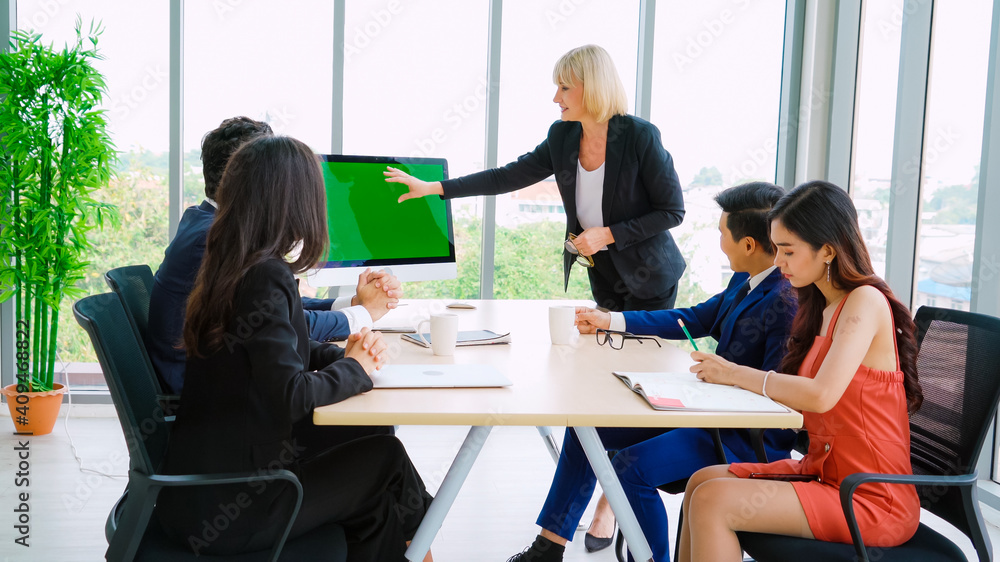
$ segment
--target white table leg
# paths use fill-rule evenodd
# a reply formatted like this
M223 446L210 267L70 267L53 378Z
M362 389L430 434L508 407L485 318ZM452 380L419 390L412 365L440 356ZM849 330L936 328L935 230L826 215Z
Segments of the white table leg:
M558 463L560 452L559 447L552 434L552 428L547 426L536 426L537 430L545 443L550 454L555 462Z
M429 550L432 542L442 525L443 521L468 475L493 426L472 426L467 436L441 484L405 554L406 559L412 562L421 562Z
M574 427L576 434L615 515L619 526L635 559L641 561L653 561L651 550L643 534L609 458L597 432L594 427Z

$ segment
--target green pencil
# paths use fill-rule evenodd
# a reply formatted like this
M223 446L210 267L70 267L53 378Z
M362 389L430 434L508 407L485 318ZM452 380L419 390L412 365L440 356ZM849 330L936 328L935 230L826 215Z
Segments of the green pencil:
M686 327L683 321L678 317L677 321L693 347L695 351L699 351L698 347Z

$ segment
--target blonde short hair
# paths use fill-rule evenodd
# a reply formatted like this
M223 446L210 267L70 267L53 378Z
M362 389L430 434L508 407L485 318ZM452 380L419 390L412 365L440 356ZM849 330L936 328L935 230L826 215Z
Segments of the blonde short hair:
M612 59L605 49L596 45L586 45L574 49L563 55L556 63L553 72L553 81L557 84L575 86L578 80L583 83L583 108L600 123L607 121L614 115L626 115L628 102L625 90Z

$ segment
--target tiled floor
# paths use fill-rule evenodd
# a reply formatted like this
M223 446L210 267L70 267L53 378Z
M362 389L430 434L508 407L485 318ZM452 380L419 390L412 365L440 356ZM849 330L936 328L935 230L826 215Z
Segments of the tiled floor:
M29 488L15 486L15 474L18 470L17 437L5 432L0 439L0 561L102 561L106 545L103 528L108 511L126 484L124 478L110 478L80 471L71 449L64 422L61 418L51 436L30 438ZM503 561L526 546L538 531L533 523L546 492L555 467L535 428L495 427L433 546L435 561ZM68 427L85 468L123 476L128 466L126 447L117 420L107 416L111 407L75 406ZM466 433L466 427L402 427L398 433L432 492L438 487ZM30 548L14 544L18 492L29 492ZM610 549L594 554L585 553L581 532L567 550L566 561L607 562L615 559ZM985 512L994 544L1000 544L1000 514L986 507ZM670 514L676 513L680 497L665 496ZM970 543L962 537L970 560L976 559ZM9 418L0 415L0 428L10 423Z

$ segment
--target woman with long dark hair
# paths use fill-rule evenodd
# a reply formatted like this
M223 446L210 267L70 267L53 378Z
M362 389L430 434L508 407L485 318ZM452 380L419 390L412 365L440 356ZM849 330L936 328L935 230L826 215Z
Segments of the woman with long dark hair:
M327 239L325 188L317 159L307 146L292 138L264 136L253 139L237 150L226 167L217 196L219 212L208 234L205 254L187 309L183 336L187 356L185 382L164 465L167 474L291 471L298 476L305 494L290 539L334 521L344 527L349 546L348 561L402 560L406 541L411 539L431 499L400 442L392 435L371 435L320 450L305 445L296 428L318 406L337 402L373 388L369 374L382 362L386 346L379 333L365 330L351 336L345 348L310 340L294 274L314 266L325 250ZM283 530L294 503L294 490L275 481L222 487L168 488L161 495L156 509L167 533L199 554L232 554L270 548Z
M692 356L699 363L691 368L704 381L740 386L802 411L811 446L803 459L713 466L700 470L690 478L684 501L685 516L679 548L679 560L741 560L736 531L753 531L848 543L852 542L840 504L838 487L843 477L856 472L911 473L908 413L918 410L923 399L917 376L915 327L907 307L895 298L886 283L875 274L858 226L856 209L845 191L827 182L815 181L801 185L780 200L769 215L772 241L777 247L775 262L798 293L798 307L781 373L765 372L733 364L715 355L695 352ZM919 522L919 501L913 485L877 484L860 487L853 499L864 543L874 546L895 546L911 538Z

